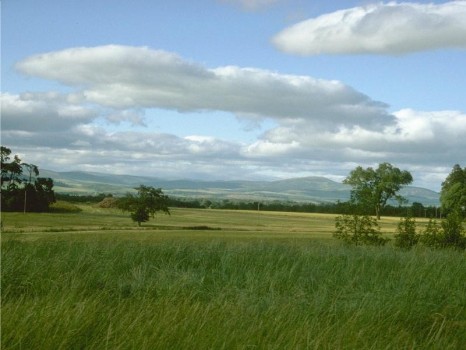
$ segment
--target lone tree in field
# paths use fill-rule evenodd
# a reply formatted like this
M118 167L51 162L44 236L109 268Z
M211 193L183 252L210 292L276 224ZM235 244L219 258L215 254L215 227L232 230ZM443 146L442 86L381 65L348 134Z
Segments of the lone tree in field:
M149 220L150 216L154 217L157 211L161 211L166 214L170 214L168 206L168 196L164 195L162 190L160 188L156 188L149 186L140 185L139 187L135 188L138 192L136 195L129 193L118 201L118 206L121 210L130 212L132 220L137 222L140 227L141 223Z
M380 163L377 169L370 168L364 169L360 166L353 170L343 182L344 183L352 186L351 197L352 201L361 205L365 208L374 208L377 219L380 219L381 210L386 206L388 199L397 199L400 203L406 199L396 193L404 186L412 183L413 179L410 172L401 170L388 163Z
M466 167L462 169L460 165L456 164L453 168L451 172L446 179L442 184L440 199L442 207L446 212L457 211L464 216L466 207Z

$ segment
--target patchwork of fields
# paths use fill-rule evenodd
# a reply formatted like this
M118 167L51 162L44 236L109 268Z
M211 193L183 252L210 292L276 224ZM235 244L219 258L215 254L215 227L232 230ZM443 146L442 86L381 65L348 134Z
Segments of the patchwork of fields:
M347 247L331 237L334 227L334 215L241 211L173 209L171 216L160 215L139 228L120 211L83 206L83 212L75 214L38 214L2 213L2 349L223 349L401 349L462 349L466 341L466 252L447 250L434 251L421 247L405 252L388 245L384 247ZM389 236L394 232L398 218L382 218L382 230Z
M133 239L157 239L167 237L176 237L182 239L192 239L196 237L235 239L245 238L250 239L273 238L282 238L292 240L300 238L329 240L334 230L335 214L296 213L226 210L173 208L170 215L159 214L139 228L130 219L128 214L115 209L98 208L87 205L82 205L83 213L60 214L46 213L37 214L33 213L3 213L3 232L8 234L21 233L21 239L76 239L87 236L94 238L95 233L102 237L115 239L126 237ZM382 231L388 235L393 233L399 220L398 218L386 217L381 220ZM426 224L426 220L421 220L420 224Z

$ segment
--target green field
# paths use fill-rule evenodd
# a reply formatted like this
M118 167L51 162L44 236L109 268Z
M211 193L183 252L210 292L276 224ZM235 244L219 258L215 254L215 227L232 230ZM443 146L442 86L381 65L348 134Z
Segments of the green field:
M346 246L331 237L334 227L334 215L211 210L173 209L171 216L160 216L138 228L127 215L117 211L84 206L84 211L77 214L38 214L2 213L2 349L463 349L466 342L466 253L452 250L430 250L422 246L410 251L397 250L390 244L383 247L364 247ZM382 218L382 230L389 236L394 232L398 218Z

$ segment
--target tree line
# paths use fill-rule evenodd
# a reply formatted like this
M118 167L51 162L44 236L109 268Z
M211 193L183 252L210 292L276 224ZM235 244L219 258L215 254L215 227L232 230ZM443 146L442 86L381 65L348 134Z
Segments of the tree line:
M442 208L447 214L445 219L439 224L436 220L431 218L426 228L420 234L416 229L416 223L409 211L399 223L394 237L396 246L408 250L419 243L434 248L445 248L466 249L465 229L463 223L466 211L466 168L462 169L459 165L455 165L443 184L440 199L442 204ZM403 185L409 184L412 180L412 176L407 172L394 167L387 163L381 163L377 169L356 167L344 181L352 186L351 197L352 202L365 208L375 210L375 216L380 220L380 213L390 198L395 198L401 203L405 200L397 193ZM390 239L383 237L376 219L368 215L354 215L343 215L336 218L334 237L343 240L346 244L383 245Z
M352 186L350 201L345 203L336 202L333 206L310 204L292 204L287 206L283 203L235 202L224 200L220 204L210 201L186 201L180 200L176 201L163 194L163 190L141 185L137 189L138 195L128 194L117 202L118 208L131 212L131 218L139 224L148 220L150 215L154 216L156 212L161 211L169 214L168 206L195 206L208 208L235 209L260 210L267 210L296 211L317 212L317 208L331 210L345 215L336 219L336 229L349 230L357 235L361 233L368 241L383 245L384 239L379 238L377 230L373 230L373 219L368 216L373 214L379 221L383 210L385 215L390 208L389 201L395 199L399 204L398 210L405 210L407 214L401 215L399 211L395 214L399 216L412 216L412 212L401 206L407 202L399 193L400 189L413 181L412 175L407 171L395 167L389 163L381 163L376 169L370 168L364 169L358 165L343 182ZM455 165L453 170L442 185L442 207L448 214L446 222L450 222L455 217L463 219L466 208L466 168L462 169L459 165ZM427 210L419 203L414 203L412 207L422 214L422 208L426 216ZM370 229L365 231L361 229L365 225L369 225ZM459 231L460 241L463 242L462 231Z
M412 179L411 174L394 167L388 163L382 163L375 169L358 167L350 173L344 181L352 186L351 199L345 202L323 203L296 202L290 201L253 201L229 199L209 199L203 198L169 197L164 199L168 207L215 209L278 211L318 213L367 215L405 216L409 213L412 217L437 218L445 217L450 212L457 211L464 217L466 213L466 168L462 169L459 165L455 165L450 173L442 184L442 188L440 196L441 206L425 206L417 201L408 206L407 200L398 194L399 190L405 185L411 183ZM113 195L103 193L95 195L83 195L57 194L57 198L74 202L92 202L96 203ZM394 201L398 201L398 205L392 205Z
M11 156L11 149L1 146L1 211L8 211L39 212L45 212L49 210L49 205L55 201L55 194L53 188L54 184L52 178L39 177L39 170L36 165L23 162L17 155Z
M341 214L372 214L372 210L353 203L351 201L343 202L339 201L335 202L321 203L317 203L273 200L275 201L253 201L222 199L224 200L203 199L176 197L169 197L169 207L208 209L249 210L287 212L312 213ZM440 218L442 213L440 206L425 206L421 203L415 202L410 205L400 205L396 206L388 204L384 207L383 214L386 216L404 216L409 210L414 217Z
M440 196L441 208L432 206L426 207L416 202L407 207L407 200L398 194L401 188L412 183L413 178L410 172L395 167L389 163L380 163L377 168L363 168L359 166L349 173L344 182L352 187L349 202L323 203L302 203L282 201L256 201L226 200L171 198L165 195L162 190L142 185L137 188L138 194L128 194L119 200L121 209L131 211L133 216L145 220L159 211L168 212L168 207L178 207L255 210L364 215L375 215L379 220L381 215L394 216L405 216L409 209L412 216L436 218L456 211L462 218L466 216L466 169L456 164L443 183ZM64 194L54 194L52 178L39 177L39 168L33 164L24 163L17 155L12 156L10 148L1 146L1 211L31 211L38 212L47 211L56 198L77 202L85 202L100 201L111 194L76 196ZM394 201L398 201L398 206L390 205Z
M280 212L316 213L337 214L371 214L371 210L354 204L349 201L342 201L321 203L286 201L275 200L267 201L254 201L230 199L212 199L169 196L167 199L167 206L175 208L212 209L241 210L271 211ZM415 217L422 218L441 218L442 212L440 206L425 206L421 203L415 202L408 206L396 206L388 204L384 208L383 214L386 216L392 216L397 217L406 215L408 211ZM97 204L109 198L117 198L111 193L85 194L81 194L55 193L56 200L76 203Z

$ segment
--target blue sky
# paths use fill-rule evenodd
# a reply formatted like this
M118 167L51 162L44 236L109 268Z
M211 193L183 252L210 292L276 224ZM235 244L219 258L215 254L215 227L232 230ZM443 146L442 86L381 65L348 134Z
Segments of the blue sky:
M149 175L167 178L238 179L268 179L318 175L341 181L356 165L373 166L386 161L413 173L416 185L438 190L454 164L466 162L466 1L398 2L273 0L130 1L101 0L62 1L2 0L2 144L9 147L26 161L44 168L61 171L80 170Z

